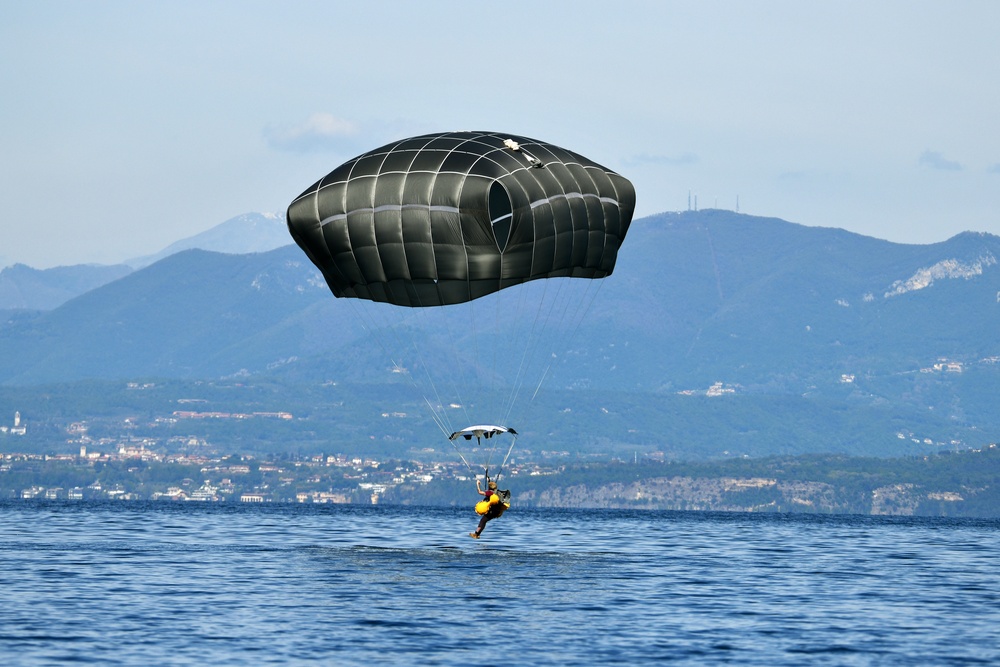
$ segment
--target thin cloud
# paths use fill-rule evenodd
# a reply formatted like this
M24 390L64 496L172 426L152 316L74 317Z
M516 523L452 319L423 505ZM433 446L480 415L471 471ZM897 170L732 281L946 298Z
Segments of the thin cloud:
M995 163L987 168L987 172L989 173L1000 174L1000 163Z
M281 126L267 126L262 133L269 146L277 150L295 152L308 152L338 150L349 144L358 131L357 126L353 123L324 112L319 112L311 115L300 124Z
M631 157L626 161L630 166L649 165L683 166L696 164L699 160L696 154L685 152L675 156L671 156L654 154L642 154Z
M964 167L958 162L945 158L941 152L926 150L921 155L918 161L919 164L935 170L952 171L961 171Z
M815 175L815 174L807 170L792 170L781 172L777 175L778 180L783 181L797 181L809 178Z

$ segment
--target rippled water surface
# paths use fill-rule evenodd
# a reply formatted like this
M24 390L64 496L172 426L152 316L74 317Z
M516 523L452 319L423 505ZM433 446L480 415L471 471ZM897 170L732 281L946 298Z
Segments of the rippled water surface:
M432 665L713 664L1000 664L1000 521L653 512L513 510L488 526L481 541L467 537L477 518L469 510L387 507L107 503L0 502L0 650L4 664L36 665L72 662L131 665L402 664Z

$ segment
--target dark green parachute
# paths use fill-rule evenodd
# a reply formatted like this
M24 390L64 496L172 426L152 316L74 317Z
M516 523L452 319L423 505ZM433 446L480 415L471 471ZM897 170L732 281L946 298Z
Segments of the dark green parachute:
M538 279L558 277L603 278L611 273L634 211L636 191L627 179L571 151L534 139L492 132L447 132L409 138L378 148L346 162L301 194L288 207L287 220L291 235L322 273L334 295L414 307L464 303L511 286Z

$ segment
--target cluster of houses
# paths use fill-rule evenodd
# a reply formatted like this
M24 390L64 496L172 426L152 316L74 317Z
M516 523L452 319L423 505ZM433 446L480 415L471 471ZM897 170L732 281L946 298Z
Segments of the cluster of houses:
M0 434L19 435L24 436L27 431L26 426L21 421L20 411L15 413L12 427L5 424L0 424Z

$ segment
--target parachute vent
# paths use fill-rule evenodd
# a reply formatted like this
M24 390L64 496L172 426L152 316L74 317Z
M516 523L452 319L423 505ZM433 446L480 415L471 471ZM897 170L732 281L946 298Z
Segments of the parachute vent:
M501 253L504 251L509 240L513 217L512 206L509 195L504 187L499 181L495 181L490 188L488 198L489 214L497 245Z

